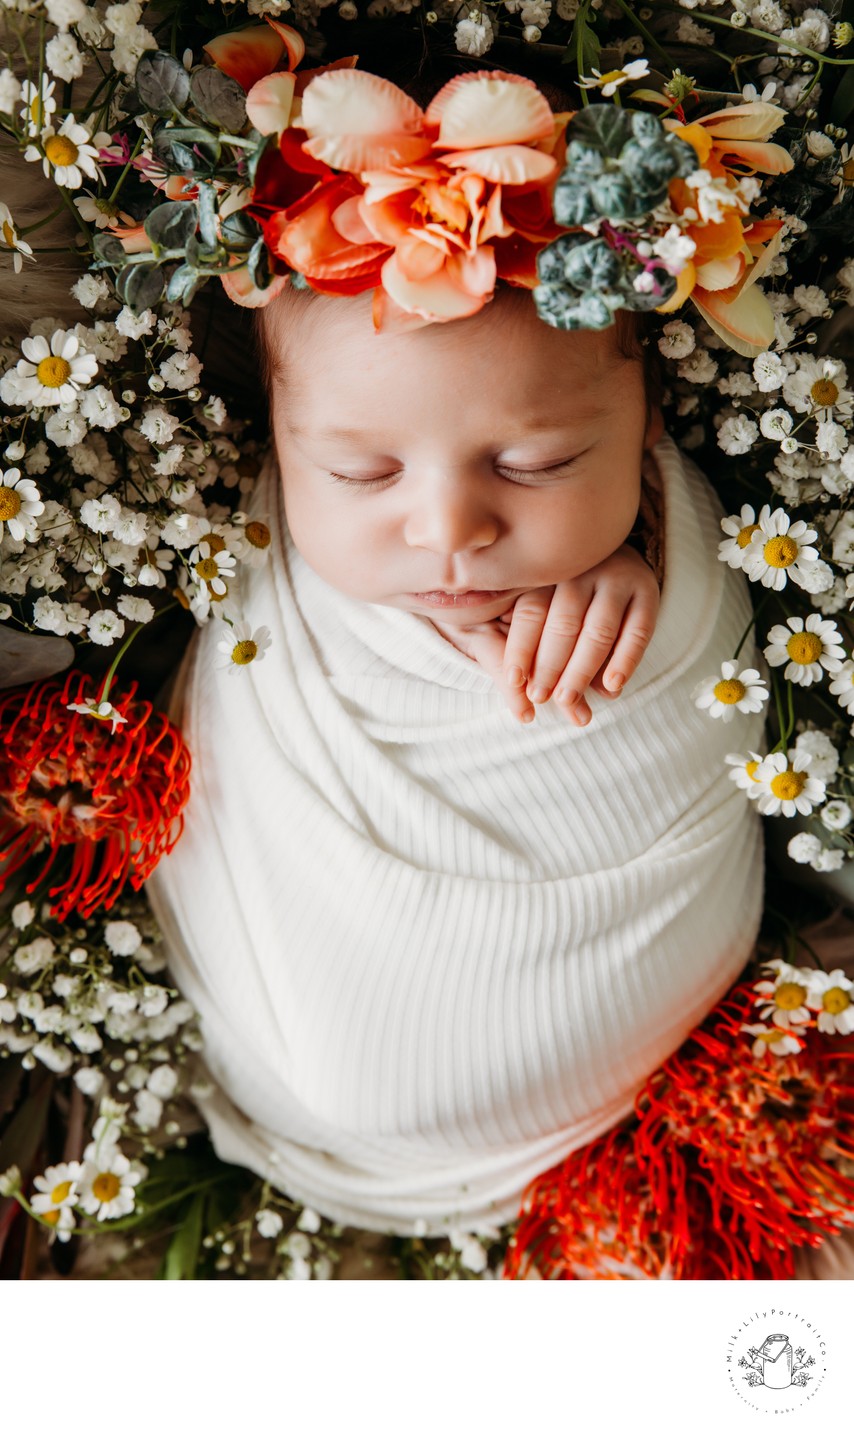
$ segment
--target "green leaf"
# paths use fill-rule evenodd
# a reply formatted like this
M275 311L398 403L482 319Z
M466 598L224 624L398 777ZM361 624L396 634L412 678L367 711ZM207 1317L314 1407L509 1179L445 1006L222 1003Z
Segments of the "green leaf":
M199 227L202 239L206 245L213 246L217 245L217 227L216 222L217 216L215 195L212 187L200 182L198 188L198 201Z
M144 222L144 229L154 247L184 250L190 239L195 233L198 221L198 208L194 202L177 200L165 202L151 211Z
M244 211L236 211L223 220L220 227L223 242L232 250L241 250L251 248L258 238L260 229L258 223Z
M178 302L184 305L188 305L205 279L191 264L181 264L173 271L166 288L166 297L169 302Z
M164 1280L194 1280L201 1250L202 1222L205 1200L204 1193L198 1193L191 1201L186 1214L171 1241L164 1258L158 1277Z
M599 60L601 45L599 38L589 22L590 3L583 3L579 8L562 62L576 65L579 76L590 76L593 68L599 68Z
M146 51L139 60L133 82L140 99L146 108L157 114L169 114L183 109L190 94L190 78L182 63L166 51Z
M609 158L616 159L631 134L629 113L610 103L591 103L588 107L578 112L569 123L567 130L567 143L574 141L604 151Z
M217 137L208 130L200 126L162 126L154 132L153 149L157 158L167 165L171 165L180 173L192 173L205 168L213 170L219 162L222 148Z
M122 266L126 258L125 250L119 239L115 236L98 233L93 240L93 250L97 260L115 267Z
M213 66L204 66L193 73L190 84L190 92L193 104L208 121L233 134L239 134L246 122L245 94L238 82Z
M116 278L116 290L123 302L136 313L155 306L161 299L166 282L166 278L162 266L156 263L128 265Z

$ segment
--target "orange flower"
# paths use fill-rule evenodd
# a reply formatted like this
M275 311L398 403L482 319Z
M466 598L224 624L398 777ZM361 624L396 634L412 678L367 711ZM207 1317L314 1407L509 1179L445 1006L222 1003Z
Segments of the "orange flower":
M261 175L251 211L262 221L269 250L324 294L352 294L374 287L374 329L412 327L474 315L491 298L498 278L532 289L537 284L536 253L564 231L552 218L551 195L565 158L564 132L570 113L554 114L533 81L501 71L462 74L444 86L424 111L396 85L368 72L330 68L315 76L302 92L299 125L283 131L280 152L292 183L295 171L315 166L314 185L295 198Z
M793 168L792 156L782 147L767 140L786 118L781 107L756 100L711 113L687 125L667 118L663 124L694 147L700 168L707 173L719 200L714 218L704 218L701 211L684 231L696 243L696 252L678 276L677 289L660 312L673 312L690 297L711 328L736 351L751 358L769 347L774 337L774 316L766 297L756 285L779 250L783 230L780 220L751 220L737 184L745 174L782 174ZM697 210L697 190L681 178L670 182L669 201L678 215Z

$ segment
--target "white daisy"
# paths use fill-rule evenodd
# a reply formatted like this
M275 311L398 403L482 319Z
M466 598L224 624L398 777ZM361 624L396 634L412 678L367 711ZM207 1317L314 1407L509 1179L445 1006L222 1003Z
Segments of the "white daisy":
M57 1239L61 1242L68 1242L77 1223L76 1217L72 1208L67 1206L48 1210L41 1215L41 1220L51 1225L53 1229L48 1238L48 1245L52 1246Z
M788 404L800 412L826 419L842 417L850 418L854 409L854 393L846 387L847 377L846 367L842 361L828 357L823 358L810 355L801 355L798 360L798 366L786 379L783 386L783 396Z
M49 80L47 75L43 73L40 87L28 80L23 82L20 97L24 103L19 116L26 122L26 133L29 138L37 137L50 124L50 120L57 107L57 102L54 97L55 81Z
M268 560L271 552L271 536L269 526L262 521L249 519L241 510L232 515L234 535L233 539L229 538L229 543L238 559L253 569L258 569L264 566Z
M235 577L235 559L229 550L223 547L215 550L213 543L208 540L204 540L191 551L190 560L196 574L214 595L224 596L229 588L224 580Z
M43 1214L51 1210L74 1206L78 1197L78 1186L83 1170L80 1162L69 1162L47 1167L44 1174L34 1179L34 1185L37 1191L30 1199L30 1205L36 1213Z
M780 960L775 960L763 966L774 971L776 977L756 982L753 986L757 995L756 1006L760 1008L759 1016L765 1021L770 1020L775 1027L789 1029L809 1022L810 1014L807 1004L809 993L809 984L801 970Z
M753 535L760 527L752 505L745 503L738 515L730 515L720 520L721 529L730 537L720 542L718 549L718 557L732 568L743 569L745 554ZM770 516L770 504L765 504L760 512L760 519Z
M17 362L16 371L21 377L21 391L26 400L36 407L71 404L76 398L81 387L90 383L99 366L93 354L79 353L79 337L72 332L60 329L54 332L49 343L45 336L28 337L22 341L21 348L25 357Z
M100 1157L96 1157L96 1144L90 1142L84 1151L84 1166L80 1181L80 1205L87 1214L94 1215L99 1221L124 1216L133 1210L135 1203L135 1187L143 1174L132 1168L129 1159L116 1148L107 1148Z
M708 709L709 716L715 718L721 717L725 723L731 721L737 709L744 713L759 712L769 697L768 689L758 670L753 668L747 668L738 672L738 660L728 660L721 663L721 678L713 674L696 685L692 691L691 698L697 707Z
M786 755L776 751L764 758L754 776L764 787L757 800L757 807L764 816L781 814L786 817L793 817L797 812L806 815L812 812L813 807L825 803L826 787L824 782L809 775L808 768L812 761L811 755L792 750Z
M96 699L90 699L77 703L70 703L65 706L68 710L88 715L98 720L111 722L111 732L115 733L120 725L128 721L125 717L117 713L112 704L106 700L99 703Z
M838 968L828 973L817 970L811 974L810 994L807 1000L808 1006L818 1013L816 1024L821 1032L849 1035L854 1031L854 985L842 969Z
M241 621L233 625L233 630L217 642L217 649L225 657L216 667L235 674L243 667L263 658L272 641L269 629L264 625L253 631L250 625Z
M854 660L848 659L842 665L829 684L829 691L836 696L840 706L849 712L854 708Z
M770 1051L776 1056L782 1056L799 1052L804 1045L799 1039L804 1030L783 1030L776 1028L769 1028L761 1024L742 1024L740 1030L753 1035L754 1041L751 1046L753 1055L759 1059L765 1059Z
M750 750L748 757L735 752L725 755L725 763L735 765L729 769L728 775L736 784L740 788L745 791L749 799L756 799L762 790L761 785L755 777L756 770L762 761L763 755Z
M762 650L770 666L775 667L786 664L783 677L806 687L821 680L825 673L836 674L845 658L841 635L835 622L816 613L810 613L805 620L799 616L789 616L784 624L775 624L767 633L768 645Z
M798 567L805 560L813 561L819 558L819 551L811 544L818 534L801 519L793 523L784 508L777 508L769 514L760 513L758 527L753 533L745 553L742 567L752 581L759 580L764 586L778 590L784 588L789 577L799 583L802 576Z
M622 68L602 73L591 66L592 77L581 77L576 83L583 89L601 89L603 97L607 98L614 94L618 87L629 80L635 80L646 76L649 72L649 65L647 59L638 59L625 64Z
M35 518L44 512L45 506L40 497L39 491L33 480L21 477L20 469L12 468L4 472L0 469L0 540L3 536L3 525L7 525L12 538L19 541L25 540L32 531Z
M42 161L45 176L53 179L58 186L70 189L78 189L82 186L84 174L90 178L103 181L103 173L97 162L99 149L90 143L90 132L70 115L62 122L59 131L48 129L41 135L40 146L29 145L24 152L24 159L28 161Z
M13 266L15 273L20 273L23 266L23 256L34 260L32 248L29 244L19 238L11 213L6 203L0 202L0 247L9 249L13 256Z

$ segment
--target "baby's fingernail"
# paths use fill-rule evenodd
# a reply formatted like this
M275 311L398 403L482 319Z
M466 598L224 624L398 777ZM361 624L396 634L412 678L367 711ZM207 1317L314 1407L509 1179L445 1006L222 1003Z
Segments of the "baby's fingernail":
M536 687L528 692L528 697L535 703L540 703L546 701L549 692L544 688L540 687Z
M614 673L608 676L607 683L608 688L615 691L622 687L626 681L625 676L621 673Z
M508 672L507 676L509 684L515 687L520 686L524 681L524 675L522 671L518 666L513 666Z
M533 709L530 709L521 714L521 721L524 723L530 723L535 717L535 713Z
M579 698L578 692L570 689L562 689L557 692L556 697L560 702L574 706L577 702Z

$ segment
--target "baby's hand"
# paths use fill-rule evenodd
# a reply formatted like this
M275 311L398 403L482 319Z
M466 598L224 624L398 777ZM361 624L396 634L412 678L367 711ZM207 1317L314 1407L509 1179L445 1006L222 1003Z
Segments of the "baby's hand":
M604 697L615 697L637 668L654 632L660 601L659 585L650 567L633 547L626 543L598 565L569 581L527 592L516 599L512 610L498 622L508 630L502 668L505 681L515 698L510 707L524 722L535 714L530 703L542 703L553 697L577 725L586 725L592 714L582 695L589 686Z

